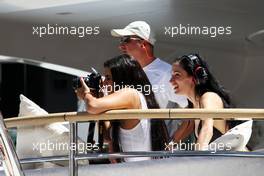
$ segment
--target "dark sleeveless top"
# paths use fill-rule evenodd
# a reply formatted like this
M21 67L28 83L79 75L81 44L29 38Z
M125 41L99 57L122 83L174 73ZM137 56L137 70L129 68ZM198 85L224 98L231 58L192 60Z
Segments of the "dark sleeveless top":
M244 120L227 120L226 123L228 127L228 129L230 129L246 121ZM220 132L217 128L213 127L213 135L210 141L210 143L212 142L223 135L224 134ZM224 108L231 108L233 107L229 107L231 106L227 104L225 100L221 98L222 99ZM198 135L202 127L202 123L200 121L198 128ZM200 107L200 102L199 105Z

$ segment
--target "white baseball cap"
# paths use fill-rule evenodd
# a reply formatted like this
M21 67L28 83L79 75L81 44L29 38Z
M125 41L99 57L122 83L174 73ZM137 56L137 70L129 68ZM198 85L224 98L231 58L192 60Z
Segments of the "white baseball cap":
M155 40L153 32L151 30L150 26L144 21L134 21L128 25L123 29L112 29L111 31L111 35L115 37L133 36L135 35L147 41L151 44L154 45L154 44L156 40Z

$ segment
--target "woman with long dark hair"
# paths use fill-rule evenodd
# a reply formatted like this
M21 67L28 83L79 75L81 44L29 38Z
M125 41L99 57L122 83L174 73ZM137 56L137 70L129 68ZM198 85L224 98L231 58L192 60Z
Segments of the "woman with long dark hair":
M170 81L173 86L176 93L187 96L190 104L189 107L194 108L214 109L225 108L229 108L233 107L230 98L228 94L220 84L219 84L210 71L205 61L197 54L193 54L191 55L185 55L181 57L176 59L173 64L172 71L172 76ZM231 127L230 123L224 120L215 120L209 118L201 121L196 119L195 123L195 133L197 138L198 150L204 150L208 149L209 143L213 141L219 137L227 131Z
M130 56L124 54L108 60L104 64L105 76L104 85L109 94L101 98L97 98L92 95L89 88L84 83L83 79L81 79L82 84L82 88L78 89L77 92L78 97L85 100L88 112L94 114L98 114L108 110L119 109L148 109L146 108L157 109L159 107L155 99L154 93L152 92L151 85L146 75L137 61L130 58ZM117 120L111 123L112 125L112 134L110 135L112 138L114 152L141 151L160 150L164 150L167 137L164 124L161 120L135 119L130 119L128 120ZM125 161L136 161L150 158L126 158Z

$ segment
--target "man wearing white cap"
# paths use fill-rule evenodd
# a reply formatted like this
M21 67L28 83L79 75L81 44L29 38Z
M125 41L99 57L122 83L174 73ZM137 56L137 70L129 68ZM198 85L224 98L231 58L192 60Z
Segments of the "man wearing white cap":
M152 31L149 25L144 21L135 21L126 26L124 29L111 29L111 35L115 37L120 37L121 41L119 47L120 50L138 61L144 70L152 85L155 96L161 108L167 108L171 106L171 102L177 103L181 107L186 107L188 103L186 98L180 95L176 95L172 87L169 82L171 75L171 65L158 58L154 57L154 50L155 39ZM170 135L172 135L174 130L173 131L169 130ZM174 126L176 124L170 124Z

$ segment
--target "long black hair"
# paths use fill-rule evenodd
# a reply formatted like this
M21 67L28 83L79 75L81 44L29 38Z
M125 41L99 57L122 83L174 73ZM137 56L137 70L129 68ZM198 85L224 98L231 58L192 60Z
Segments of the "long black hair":
M180 66L186 71L188 75L194 77L195 81L195 94L200 97L205 93L208 92L213 92L219 95L223 102L224 108L235 108L235 104L232 101L228 93L222 85L218 82L209 69L209 67L205 61L197 54L191 54L189 55L185 55L181 57L175 59L174 63L175 62L179 63ZM227 123L228 127L231 128L243 122L244 121L232 121L228 120ZM189 105L189 109L193 107L193 104L189 101L188 100Z
M192 54L188 55L185 55L181 57L177 58L176 58L174 62L178 62L181 67L186 71L188 75L194 77L195 81L195 95L201 97L204 93L209 92L213 92L219 95L221 98L223 102L225 108L233 108L234 104L232 103L229 95L222 85L220 85L211 72L206 62L197 54Z
M112 75L112 80L116 86L114 87L118 89L127 86L132 87L136 89L141 86L140 92L144 95L147 105L149 109L158 109L159 106L156 100L149 81L145 73L137 61L130 58L130 56L126 54L123 54L106 61L104 64L104 68L109 68ZM164 146L167 141L167 135L165 131L164 132L165 126L164 121L160 120L151 120L151 132L152 150L164 150ZM120 152L119 143L119 137L120 121L116 121L112 123L112 129L113 147L115 152ZM144 87L149 87L145 90Z

